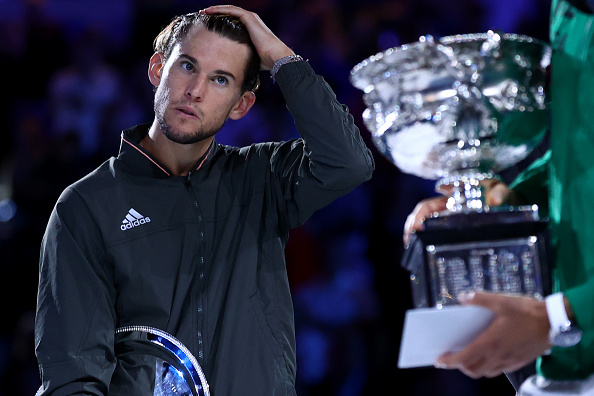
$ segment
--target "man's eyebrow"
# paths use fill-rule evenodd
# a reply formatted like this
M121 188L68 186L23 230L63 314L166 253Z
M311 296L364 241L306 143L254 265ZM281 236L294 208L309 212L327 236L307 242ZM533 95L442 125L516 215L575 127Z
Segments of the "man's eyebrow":
M236 80L236 77L230 72L223 70L215 70L214 73L218 75L222 75L227 77L233 80ZM198 65L199 64L197 59L187 54L180 54L180 58L184 58L188 60L194 64L194 65Z
M232 80L236 80L236 77L231 73L224 70L215 70L214 73L218 75L222 75L227 77Z
M180 54L180 57L188 60L194 64L196 65L198 64L198 60L195 58L187 54Z

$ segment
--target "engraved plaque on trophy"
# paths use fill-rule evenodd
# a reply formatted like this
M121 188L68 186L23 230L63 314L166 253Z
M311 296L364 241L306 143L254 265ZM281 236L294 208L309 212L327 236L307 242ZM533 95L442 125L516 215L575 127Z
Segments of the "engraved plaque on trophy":
M350 76L352 84L363 91L366 108L363 119L378 150L402 171L436 181L436 190L449 196L446 211L425 220L425 229L415 234L415 239L405 254L403 264L411 273L413 298L415 308L457 305L460 293L471 290L521 294L541 298L551 290L547 263L547 220L540 218L537 206L490 208L485 204L481 181L498 177L497 173L525 158L541 141L546 131L546 77L551 55L551 47L530 37L513 34L499 34L491 32L451 36L435 40L430 36L423 37L417 42L386 50L368 58L354 67Z

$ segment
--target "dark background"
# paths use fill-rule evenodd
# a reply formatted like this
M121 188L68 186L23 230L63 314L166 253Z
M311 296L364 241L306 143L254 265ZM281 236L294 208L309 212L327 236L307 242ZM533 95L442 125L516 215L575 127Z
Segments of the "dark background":
M348 105L375 157L377 169L372 180L313 216L306 225L293 231L287 250L288 269L294 294L297 325L299 395L408 395L461 396L486 395L511 396L515 393L504 377L474 381L457 372L432 369L398 370L396 366L404 311L412 306L407 273L400 268L403 222L418 200L434 194L432 182L401 173L372 147L369 133L361 123L362 94L347 81L352 66L381 50L418 40L421 35L440 37L453 34L484 32L489 29L524 34L547 40L549 3L541 0L293 0L246 0L233 3L256 12L272 30L328 80L341 102ZM0 331L0 395L33 395L39 384L33 337L39 246L49 214L61 190L118 152L120 130L135 124L152 121L152 89L146 73L153 38L174 15L198 10L215 3L197 0L0 0L0 96L0 259L2 317ZM216 139L222 143L241 145L256 141L285 140L297 134L277 88L265 73L255 108L241 121L228 123Z

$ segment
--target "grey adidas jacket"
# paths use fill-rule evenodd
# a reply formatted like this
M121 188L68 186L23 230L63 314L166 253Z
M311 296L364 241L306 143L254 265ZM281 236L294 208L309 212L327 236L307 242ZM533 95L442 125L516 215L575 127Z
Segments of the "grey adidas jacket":
M329 86L303 61L283 66L275 77L302 138L282 143L267 143L238 148L214 144L188 177L170 176L167 169L137 145L149 130L146 124L123 132L120 154L63 191L53 211L42 242L35 339L42 380L41 395L135 395L140 369L134 359L115 359L114 330L120 326L139 325L155 327L174 335L189 348L204 370L213 395L295 395L295 347L293 310L284 259L284 249L289 229L305 222L311 214L370 178L375 164L346 108L338 103Z

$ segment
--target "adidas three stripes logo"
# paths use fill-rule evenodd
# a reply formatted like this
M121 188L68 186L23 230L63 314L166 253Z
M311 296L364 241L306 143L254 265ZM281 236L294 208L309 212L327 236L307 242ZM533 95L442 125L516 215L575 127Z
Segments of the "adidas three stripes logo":
M149 217L145 217L132 208L130 208L127 214L120 227L121 231L125 231L134 227L145 224L151 221Z

